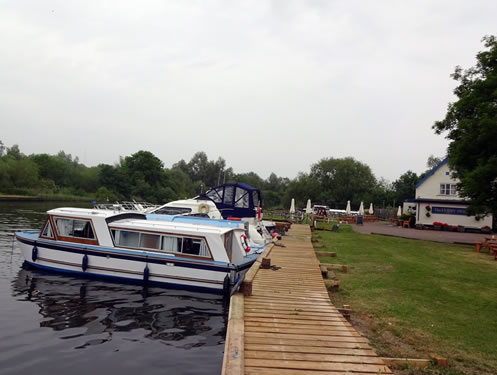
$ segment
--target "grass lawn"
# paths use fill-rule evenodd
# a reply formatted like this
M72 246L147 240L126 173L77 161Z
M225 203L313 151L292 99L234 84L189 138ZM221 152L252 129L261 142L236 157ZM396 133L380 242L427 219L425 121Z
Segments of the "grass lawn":
M408 371L404 373L451 374L497 374L497 263L492 256L484 253L477 254L473 247L355 233L349 225L342 225L339 232L318 231L314 232L313 240L316 250L337 252L337 258L319 257L322 263L341 263L349 266L349 273L338 273L341 282L339 292L330 294L334 303L338 306L349 303L353 311L353 324L367 337L380 355L391 357L427 358L433 355L448 357L451 369L440 372L435 369L424 372Z

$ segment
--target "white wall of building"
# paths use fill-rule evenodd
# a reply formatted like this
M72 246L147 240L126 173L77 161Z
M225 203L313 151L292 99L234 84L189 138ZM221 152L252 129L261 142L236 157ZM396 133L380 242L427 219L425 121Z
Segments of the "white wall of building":
M460 212L468 207L463 203L463 199L455 191L455 194L441 194L441 184L450 185L455 185L459 181L453 178L447 162L438 168L433 174L425 179L416 189L416 193L417 205L416 223L419 224L431 225L435 222L440 222L455 226L460 225L471 228L481 228L485 226L492 227L492 215L477 220L475 216L468 216L465 214L453 214L435 213L433 209L440 210L446 208L453 212ZM429 200L439 200L442 202L423 202L424 199ZM461 201L461 203L447 202L443 202L444 200L451 201ZM428 205L431 209L426 209Z
M440 222L455 226L461 225L470 228L479 228L486 226L492 227L492 217L490 216L476 220L475 216L433 213L433 207L455 208L460 209L466 209L467 205L434 202L426 203L422 202L418 204L419 219L415 222L418 224L431 225L435 222ZM426 213L430 213L430 217L426 217ZM425 207L430 206L430 211Z

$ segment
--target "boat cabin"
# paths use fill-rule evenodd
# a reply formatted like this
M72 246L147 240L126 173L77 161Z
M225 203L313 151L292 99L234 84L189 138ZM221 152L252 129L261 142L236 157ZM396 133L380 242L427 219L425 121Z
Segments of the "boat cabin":
M43 239L123 249L143 251L177 257L229 262L242 262L245 253L238 241L234 241L245 234L245 228L241 224L217 226L202 224L202 221L194 222L182 221L148 220L146 214L106 210L69 208L61 208L47 211L48 216L38 238Z

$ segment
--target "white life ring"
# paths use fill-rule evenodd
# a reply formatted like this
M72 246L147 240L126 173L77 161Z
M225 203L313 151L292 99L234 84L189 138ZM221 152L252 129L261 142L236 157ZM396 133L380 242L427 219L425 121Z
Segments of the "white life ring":
M243 249L244 249L246 253L250 252L251 249L249 245L248 244L247 236L244 234L243 233L240 237L241 244Z
M203 203L199 205L198 209L199 213L204 214L208 214L209 210L209 205L205 203Z

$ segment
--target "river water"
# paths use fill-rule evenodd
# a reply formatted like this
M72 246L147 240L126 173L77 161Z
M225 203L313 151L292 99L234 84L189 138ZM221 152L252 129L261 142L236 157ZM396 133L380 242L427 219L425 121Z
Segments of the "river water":
M124 375L161 374L219 374L221 370L227 319L227 307L219 295L160 288L143 289L140 285L127 285L91 279L79 278L23 268L23 260L18 246L13 240L13 234L16 230L39 229L44 220L46 209L68 205L67 203L0 202L0 374L47 374L56 375L99 374L103 373Z

